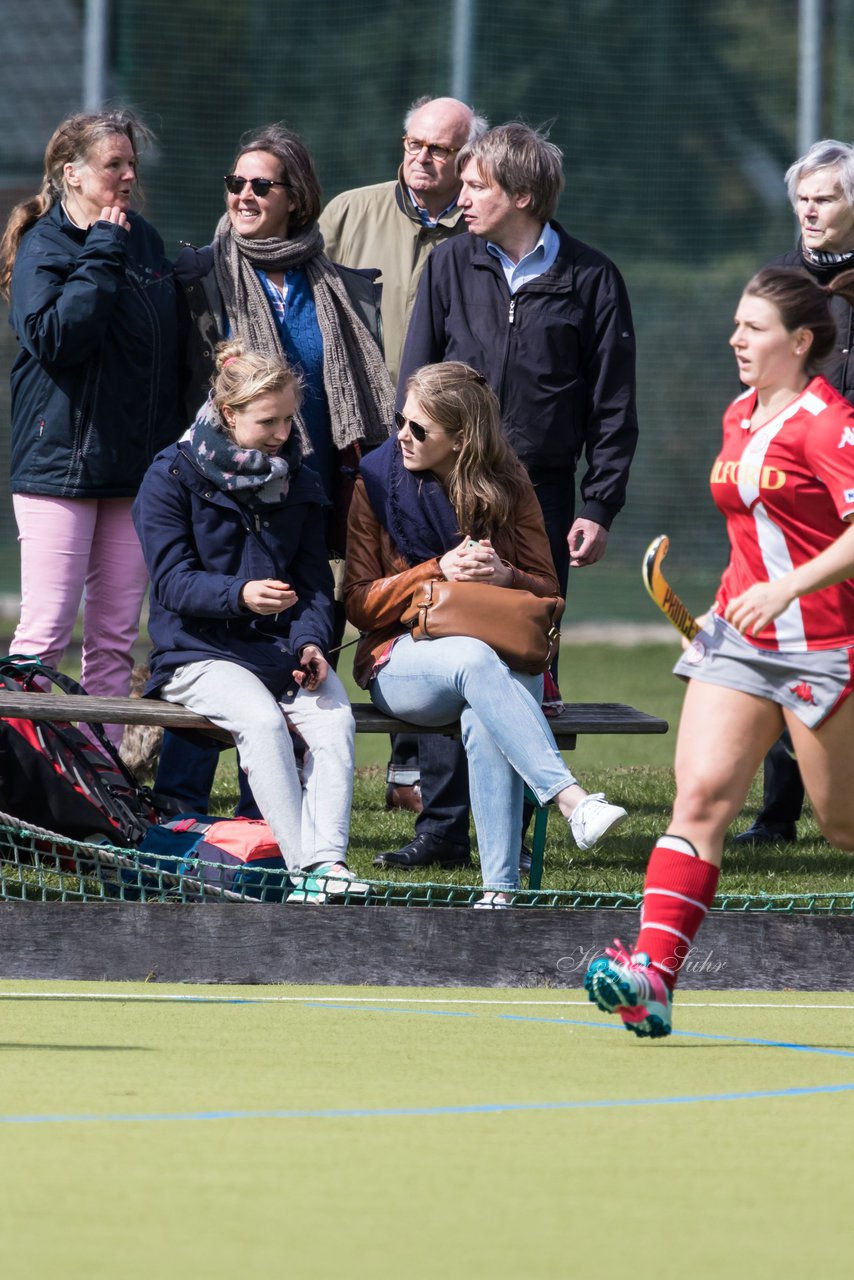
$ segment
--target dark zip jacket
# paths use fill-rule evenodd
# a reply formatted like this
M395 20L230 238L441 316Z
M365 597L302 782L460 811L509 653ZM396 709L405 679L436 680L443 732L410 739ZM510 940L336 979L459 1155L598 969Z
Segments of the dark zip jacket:
M854 338L854 309L843 297L831 297L830 305L837 328L838 340L836 349L819 370L831 385L854 405L854 358L852 354L852 342ZM822 265L812 261L798 248L766 264L770 266L783 266L803 269L821 285L826 285L838 275L854 267L854 262L850 261Z
M556 222L550 223L561 239L557 260L547 272L522 286L512 297L500 264L479 236L461 236L435 248L425 266L404 347L398 397L402 405L407 378L421 365L450 360L462 360L481 372L499 396L504 430L515 452L534 477L564 473L570 486L582 452L588 465L581 484L582 506L579 515L607 527L624 504L627 479L638 435L635 401L635 343L629 300L621 275L604 255L568 235Z
M100 220L86 230L74 226L57 203L22 237L12 274L10 322L22 347L11 372L12 417L11 482L12 492L72 498L133 497L152 458L179 435L176 295L172 271L157 231L140 215L129 213L130 231Z
M299 667L298 649L311 642L327 652L332 636L333 582L324 540L323 509L328 504L316 473L303 466L297 469L284 502L278 504L244 503L218 488L197 469L184 441L161 452L145 475L132 511L151 580L148 630L153 644L147 693L155 692L180 664L217 658L233 662L253 672L274 694L295 696L297 688L290 673ZM287 581L299 596L296 606L278 615L260 615L241 606L238 595L247 581L269 578Z

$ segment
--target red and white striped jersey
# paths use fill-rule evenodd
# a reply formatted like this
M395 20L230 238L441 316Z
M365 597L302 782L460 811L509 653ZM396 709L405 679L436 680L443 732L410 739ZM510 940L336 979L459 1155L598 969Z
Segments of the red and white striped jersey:
M736 399L723 416L723 447L713 465L710 482L714 501L726 519L731 553L717 596L717 608L722 613L729 601L755 582L773 580L815 557L839 537L846 527L843 521L854 514L854 407L821 377L815 377L803 392L774 418L752 433L747 429L757 396L752 388ZM797 599L763 631L743 638L760 647L797 651L854 645L854 579Z

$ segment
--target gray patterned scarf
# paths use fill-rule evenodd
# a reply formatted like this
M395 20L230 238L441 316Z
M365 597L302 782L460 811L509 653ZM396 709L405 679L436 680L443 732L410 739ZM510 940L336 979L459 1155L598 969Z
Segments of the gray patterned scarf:
M219 489L232 494L235 499L243 503L259 502L266 505L281 502L287 497L290 478L290 467L288 459L280 454L271 456L259 450L239 446L228 433L211 394L194 421L180 440L189 445L195 464L204 476Z
M264 287L253 268L276 272L304 266L313 295L323 346L323 379L328 402L333 443L339 450L358 440L374 446L388 438L394 407L395 391L379 349L349 300L341 278L323 252L323 239L316 222L294 237L253 239L236 234L226 213L218 224L213 244L215 274L232 334L241 338L251 349L281 357L282 348L274 317ZM297 430L306 456L312 447L300 420Z

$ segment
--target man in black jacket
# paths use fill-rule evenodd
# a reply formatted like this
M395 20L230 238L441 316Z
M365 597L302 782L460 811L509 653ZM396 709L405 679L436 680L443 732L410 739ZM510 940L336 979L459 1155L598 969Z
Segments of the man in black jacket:
M611 522L624 504L628 475L637 440L635 400L635 342L628 296L620 273L604 255L570 236L553 218L563 183L561 151L536 131L519 123L495 127L463 148L456 159L462 184L458 201L470 233L439 246L429 258L420 283L404 347L399 384L402 401L408 376L421 365L448 360L463 360L483 374L500 398L503 426L516 453L529 471L541 506L562 593L566 593L569 567L587 567L604 556ZM435 785L441 797L434 805L422 760L422 793L425 807L416 824L416 837L405 849L379 856L378 865L412 866L455 861L468 844L467 807L447 775ZM583 454L586 460L579 514L575 510L575 469ZM437 750L462 756L453 745L436 738Z
M842 272L854 269L854 146L834 140L821 140L791 166L785 175L789 196L802 230L798 247L767 265L802 268L823 286ZM796 824L801 812L805 792L788 733L784 733L765 759L763 806L752 826L735 838L736 843L755 844L797 839ZM854 312L841 296L831 300L831 308L837 321L837 349L820 372L849 400L854 404L854 358L851 353L854 336Z

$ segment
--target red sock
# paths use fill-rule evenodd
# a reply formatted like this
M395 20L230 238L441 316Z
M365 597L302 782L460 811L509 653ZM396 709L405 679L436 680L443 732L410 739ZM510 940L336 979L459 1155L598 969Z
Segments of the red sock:
M720 873L719 868L699 858L692 844L681 837L668 835L660 838L650 857L645 880L640 932L634 950L649 955L651 966L657 970L671 989L675 986L679 971L713 900Z

